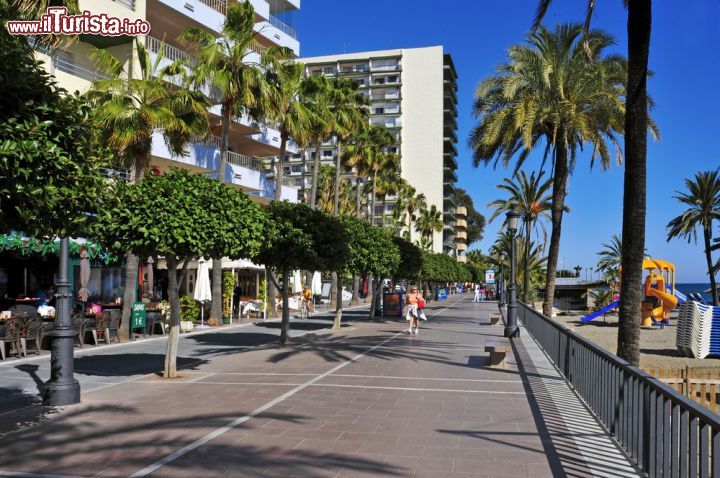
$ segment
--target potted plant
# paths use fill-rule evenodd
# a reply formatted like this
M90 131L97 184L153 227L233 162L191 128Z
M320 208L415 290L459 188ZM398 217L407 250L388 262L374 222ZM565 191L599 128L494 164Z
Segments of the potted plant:
M227 325L231 324L232 318L232 301L235 285L235 278L233 272L226 271L223 275L223 290L222 294L223 304L223 324Z
M194 327L194 322L199 318L199 307L196 301L187 294L180 299L181 317L180 328L182 332L188 332L192 331Z
M170 319L170 304L168 300L164 300L159 303L158 307L160 310L162 321L162 325L164 329L164 333L168 331Z

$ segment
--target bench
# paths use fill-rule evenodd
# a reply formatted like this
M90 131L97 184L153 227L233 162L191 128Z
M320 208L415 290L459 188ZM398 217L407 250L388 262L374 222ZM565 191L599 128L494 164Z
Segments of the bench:
M505 342L487 341L485 344L485 352L490 352L490 366L492 367L505 368L505 362L506 354L512 351L511 346L509 342Z
M500 322L501 316L498 314L491 314L490 317L490 325L496 325Z

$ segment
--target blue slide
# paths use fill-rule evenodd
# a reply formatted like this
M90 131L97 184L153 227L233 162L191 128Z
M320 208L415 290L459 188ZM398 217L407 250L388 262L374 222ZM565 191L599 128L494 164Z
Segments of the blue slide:
M591 314L586 316L581 319L582 322L588 322L600 316L617 307L620 302L620 298L607 306Z
M676 290L675 290L674 294L677 299L678 297L678 303L682 303L687 302L688 299L686 295ZM669 293L671 289L669 288L667 288L668 293Z

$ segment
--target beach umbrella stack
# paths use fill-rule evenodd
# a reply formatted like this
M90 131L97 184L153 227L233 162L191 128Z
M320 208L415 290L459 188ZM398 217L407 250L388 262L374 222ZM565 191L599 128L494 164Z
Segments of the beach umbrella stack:
M677 348L692 357L702 359L710 355L720 355L720 307L709 306L692 300L680 304L677 329L676 344Z

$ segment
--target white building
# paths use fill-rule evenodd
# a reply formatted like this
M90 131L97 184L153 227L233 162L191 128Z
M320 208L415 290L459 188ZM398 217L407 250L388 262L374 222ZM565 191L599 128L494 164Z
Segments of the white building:
M361 92L370 102L370 124L385 126L393 132L398 142L392 147L401 157L401 176L427 197L428 207L435 206L444 213L445 231L435 233L433 240L433 251L456 254L454 239L454 206L451 197L456 176L456 102L456 72L451 56L445 53L442 46L420 48L388 50L303 58L308 75L342 76L356 81ZM286 174L297 179L296 184L309 190L309 178L316 148L312 147L289 157ZM337 152L332 142L322 145L320 158L327 164L334 164ZM379 223L383 213L381 205L377 205L374 214L375 223ZM394 205L390 197L384 214L391 215ZM420 236L412 230L413 241Z
M191 55L183 50L176 38L188 27L201 28L215 35L219 34L224 21L228 3L235 0L80 0L80 8L97 14L104 13L111 17L148 20L152 28L149 35L141 37L154 59L164 41L164 56L170 61ZM276 128L245 118L236 119L231 129L229 163L224 173L227 182L245 191L260 202L265 202L274 197L275 184L269 180L260 158L279 155L280 135ZM103 78L103 74L94 67L89 57L90 50L94 47L106 48L118 58L127 62L132 61L133 37L123 36L117 37L82 35L78 43L50 52L37 54L61 87L69 91L86 91L94 80ZM261 46L279 46L291 48L297 56L300 47L296 32L292 27L294 14L300 7L300 0L250 0L255 10L257 38ZM151 167L163 171L172 165L201 173L210 173L218 170L220 138L214 137L205 143L192 145L187 155L178 157L170 154L159 132L153 138ZM220 135L220 108L217 104L210 112L215 134ZM298 187L283 186L282 198L297 202Z

